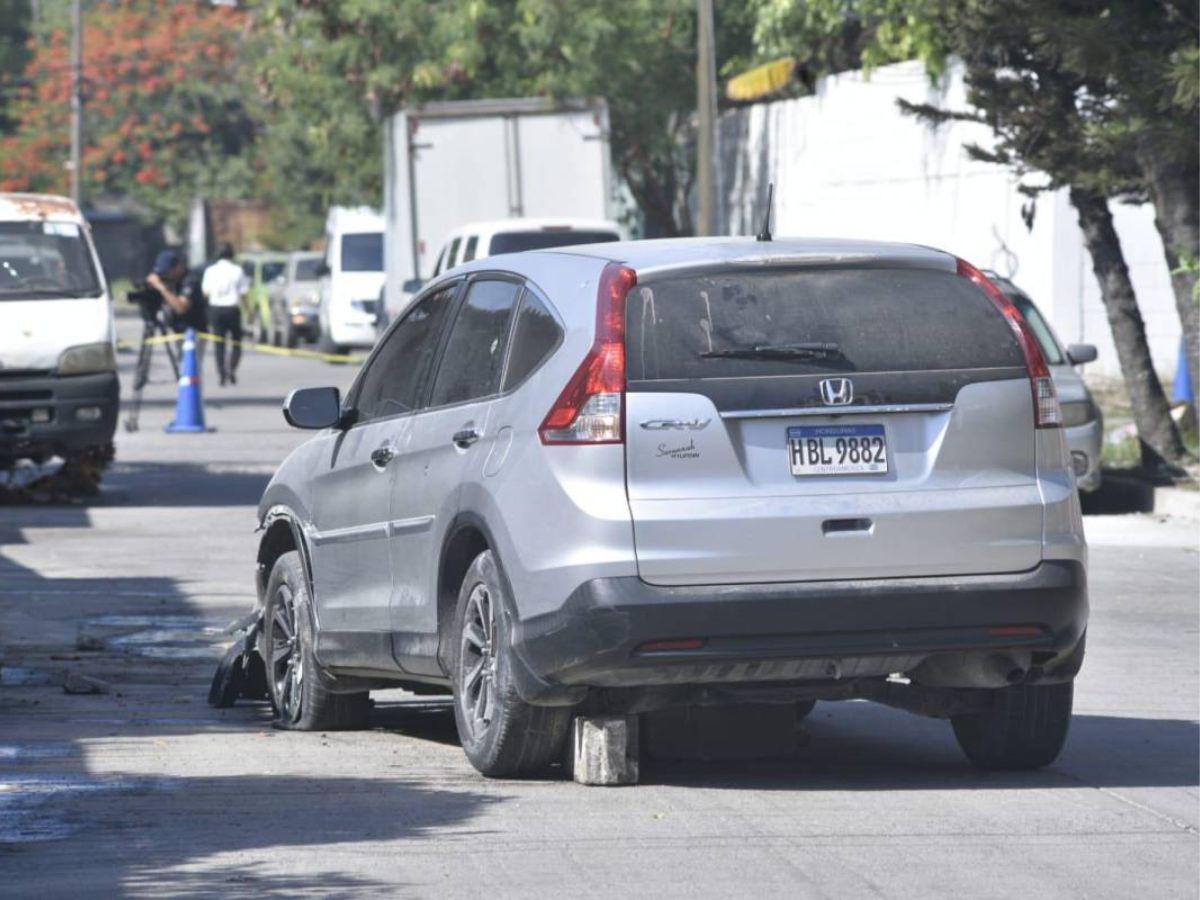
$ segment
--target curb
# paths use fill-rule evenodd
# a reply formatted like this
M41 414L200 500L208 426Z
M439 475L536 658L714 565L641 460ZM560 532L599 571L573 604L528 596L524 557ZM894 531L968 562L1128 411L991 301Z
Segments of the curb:
M1153 513L1192 520L1200 520L1200 490L1172 487L1158 487L1154 489L1153 504Z

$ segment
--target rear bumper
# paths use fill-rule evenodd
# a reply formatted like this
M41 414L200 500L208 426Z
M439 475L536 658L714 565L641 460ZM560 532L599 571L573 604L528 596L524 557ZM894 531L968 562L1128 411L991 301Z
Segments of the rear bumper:
M0 380L0 461L67 454L110 443L116 428L119 409L119 388L117 374L111 373L59 377L51 375L26 378L7 378ZM37 411L49 412L49 422L34 421ZM91 410L99 410L98 418L79 418L96 414Z
M516 686L526 701L553 704L579 701L588 689L754 682L834 681L912 671L932 657L951 659L1013 651L1047 670L1066 665L1085 631L1088 610L1085 568L1077 561L1046 561L1028 572L998 575L696 587L659 587L631 577L597 579L581 585L557 612L512 623ZM647 642L698 639L703 643L693 649L646 650Z

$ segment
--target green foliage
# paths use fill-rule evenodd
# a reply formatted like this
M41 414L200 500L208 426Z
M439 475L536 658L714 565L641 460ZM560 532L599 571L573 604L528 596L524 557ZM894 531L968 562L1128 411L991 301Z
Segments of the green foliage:
M272 196L289 207L294 228L310 227L332 202L379 202L382 183L380 118L399 107L430 101L515 96L602 96L609 102L614 166L635 197L652 233L685 233L691 229L685 205L693 174L690 119L695 105L695 0L370 0L321 4L296 0L263 0L256 13L263 46L259 68L270 106L264 144ZM748 19L736 15L742 4L728 4L730 25L719 51L727 57L745 53L750 31Z
M153 215L180 227L195 196L237 200L253 193L255 179L256 92L246 77L243 52L244 14L232 9L189 3L179 4L166 16L155 0L127 0L87 4L84 35L85 137L82 172L85 198L105 194L134 198ZM18 126L0 139L0 189L66 193L71 83L70 31L55 25L68 3L44 4L48 16L37 23L33 49L24 66L24 83L9 109Z

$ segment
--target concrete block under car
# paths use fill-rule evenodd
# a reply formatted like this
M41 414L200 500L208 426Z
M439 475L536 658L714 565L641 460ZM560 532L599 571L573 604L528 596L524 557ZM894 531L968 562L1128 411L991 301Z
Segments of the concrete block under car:
M748 759L792 755L798 749L799 731L796 709L793 704L746 704L742 705L676 707L641 714L642 746L648 758L662 761Z
M636 784L639 776L638 759L639 741L637 716L611 716L583 717L575 717L572 724L573 774L575 782L590 785L613 785Z

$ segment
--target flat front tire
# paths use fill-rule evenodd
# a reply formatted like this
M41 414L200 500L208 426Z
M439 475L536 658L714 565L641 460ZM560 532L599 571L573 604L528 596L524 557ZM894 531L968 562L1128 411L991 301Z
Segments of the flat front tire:
M277 727L292 730L349 730L365 726L369 707L368 692L336 693L331 691L328 677L320 669L313 652L314 635L312 626L311 601L298 552L292 551L281 555L273 566L268 583L260 650L266 673L268 690Z
M452 665L455 721L467 758L478 771L489 777L519 777L539 774L561 755L571 717L571 708L533 706L522 701L513 685L508 596L495 556L489 549L475 558L462 582L456 608Z
M952 724L957 741L968 758L976 767L986 770L1031 770L1047 765L1057 758L1065 742L1072 713L1073 699L1073 681L1059 684L1016 685L994 691L991 704L982 712L953 717Z

